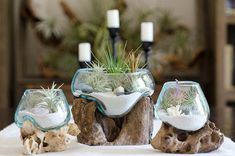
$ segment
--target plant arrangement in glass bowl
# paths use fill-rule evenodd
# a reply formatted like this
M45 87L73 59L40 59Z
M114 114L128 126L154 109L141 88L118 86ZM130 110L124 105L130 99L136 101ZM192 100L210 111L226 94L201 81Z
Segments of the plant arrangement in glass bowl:
M157 103L155 106L157 115L162 121L162 125L157 133L151 141L152 148L168 153L207 153L218 149L222 144L224 140L224 136L222 132L216 126L213 122L209 121L210 110L206 99L203 93L199 84L195 82L191 81L171 81L164 84L159 96Z
M43 87L40 89L27 89L24 93L22 97L15 113L15 121L16 125L20 128L20 136L23 146L22 153L26 155L31 155L48 152L57 152L66 150L71 140L71 136L77 136L80 132L76 124L69 122L71 117L70 109L65 96L63 92L60 88L62 85L57 88L55 83L53 83L51 88L44 89Z
M117 60L114 60L109 50L105 52L105 62L103 63L97 61L90 64L90 68L80 69L76 72L73 78L71 87L73 95L77 97L84 98L90 100L96 101L98 109L104 114L111 117L119 117L124 115L128 113L135 104L144 96L151 96L154 91L154 86L155 86L153 78L151 74L147 69L139 68L141 60L140 59L141 53L137 54L137 51L132 51L125 55L125 50L118 50L119 52Z
M177 80L174 82L169 82L165 83L157 101L156 107L156 111L159 118L165 123L167 123L178 129L189 131L194 131L198 130L203 127L208 120L209 118L209 107L206 99L198 83L190 81L177 81Z
M70 115L71 117L69 106L63 92L60 88L62 85L57 88L55 83L53 83L51 88L45 89L44 88L40 89L27 89L24 93L18 106L15 115L15 122L18 127L22 128L23 124L25 121L29 121L37 128L43 131L47 131L53 129L57 129L64 126L65 125L70 121Z

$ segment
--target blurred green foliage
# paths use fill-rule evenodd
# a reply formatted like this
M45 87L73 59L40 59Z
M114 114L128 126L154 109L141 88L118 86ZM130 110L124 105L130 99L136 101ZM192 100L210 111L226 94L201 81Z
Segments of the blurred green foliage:
M123 45L127 40L128 42L126 49L127 52L138 47L141 43L140 38L140 23L144 21L150 21L157 23L156 28L155 41L153 47L153 53L152 58L157 56L153 54L159 53L159 50L165 54L169 53L173 53L185 59L185 56L189 61L192 53L192 45L196 45L194 41L192 43L193 34L184 26L178 24L178 19L175 17L167 10L159 8L144 11L140 10L135 10L135 18L128 16L127 6L124 0L103 0L99 1L95 0L90 0L90 9L87 11L88 19L84 20L79 19L76 23L72 23L69 31L64 36L61 43L57 47L55 52L49 52L44 54L42 63L44 67L49 67L54 69L58 72L58 76L60 76L62 71L63 75L66 75L66 79L71 79L75 70L79 68L78 61L78 44L81 42L90 42L92 46L92 51L94 55L99 61L104 62L105 60L105 49L110 46L109 35L106 24L106 11L110 9L116 8L120 10L120 18L121 22L120 33L120 39L117 43ZM160 66L161 64L161 60L153 58L154 62L153 68Z

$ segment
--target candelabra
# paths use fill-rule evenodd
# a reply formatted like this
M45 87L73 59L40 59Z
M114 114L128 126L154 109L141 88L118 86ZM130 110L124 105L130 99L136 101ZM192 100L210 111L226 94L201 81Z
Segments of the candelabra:
M117 54L116 47L115 48L116 41L118 37L119 28L108 28L111 40L112 47L113 57L116 62L117 58Z
M143 49L145 57L145 67L148 68L148 62L149 54L151 53L152 47L153 42L151 42L143 41L142 44Z
M83 61L79 61L79 64L80 68L88 68L90 63L91 62Z

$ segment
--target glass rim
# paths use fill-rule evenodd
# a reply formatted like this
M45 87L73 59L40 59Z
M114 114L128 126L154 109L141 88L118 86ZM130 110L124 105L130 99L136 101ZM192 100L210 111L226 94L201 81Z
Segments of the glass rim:
M43 91L43 89L41 88L34 88L30 89L25 89L24 93L25 92L34 91ZM63 90L61 88L57 89L59 88L55 89L52 89L58 92L63 92ZM48 90L48 88L43 88L46 90ZM50 89L50 88L49 87L49 89Z
M60 124L56 126L47 127L45 128L38 124L31 116L27 115L24 116L22 121L19 120L18 117L22 103L21 103L25 95L26 94L31 91L43 90L42 88L40 89L41 88L37 89L33 88L31 89L25 89L25 90L18 105L17 106L14 116L14 121L16 125L20 128L22 128L23 124L23 122L28 120L29 121L37 128L43 131L53 130L54 129L58 129L69 123L69 122L71 118L71 114L69 104L65 95L62 89L60 88L54 90L58 91L63 98L63 99L65 106L66 111L67 109L67 114L65 120Z
M144 73L148 74L150 71L144 68L138 68L137 71L133 72L121 73L110 73L104 72L105 75L132 75L143 74ZM93 73L94 71L94 69L92 68L82 68L77 70L80 72L87 73Z
M171 85L176 86L200 86L198 82L192 81L167 81L169 82L165 82L164 85L165 86L173 86Z

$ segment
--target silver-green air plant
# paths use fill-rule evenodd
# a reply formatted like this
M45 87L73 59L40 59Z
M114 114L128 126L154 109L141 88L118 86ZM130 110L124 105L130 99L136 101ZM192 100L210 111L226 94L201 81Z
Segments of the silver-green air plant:
M109 79L108 78L105 74L106 72L104 66L102 65L98 62L92 62L92 63L88 65L92 70L92 71L90 74L88 71L87 75L86 73L82 79L83 82L90 85L94 90L95 91L105 91L108 87L110 83Z
M36 24L36 29L40 32L42 33L46 40L47 39L48 39L54 35L57 38L61 38L65 32L63 31L66 29L65 26L61 25L61 22L58 21L58 19L51 17L52 18L48 18L41 21Z
M95 62L93 62L88 66L92 69L92 73L88 72L84 78L82 78L83 83L90 85L94 90L95 91L109 91L114 89L120 86L125 86L125 87L128 91L126 92L130 92L135 89L133 89L133 81L130 76L129 77L127 73L132 73L136 72L140 65L140 60L141 54L137 53L137 50L133 50L128 53L127 53L125 49L127 44L125 44L122 48L121 44L118 48L117 53L118 55L117 60L114 60L113 56L112 56L110 48L105 49L105 58L104 62L100 62L97 58Z
M167 108L174 107L178 105L183 106L192 105L194 103L196 95L197 95L197 90L193 87L187 87L181 88L171 87L173 88L169 88L167 92L165 92L165 95L164 95L161 103L163 104L161 105L163 109L167 110Z
M43 95L42 102L46 102L48 107L49 107L50 111L50 113L56 112L57 110L57 105L60 101L61 102L62 99L61 98L58 94L58 89L60 89L61 88L63 84L56 88L57 84L54 83L54 81L50 89L49 87L46 89L42 87L41 86L42 90L39 90L39 94L40 93Z

